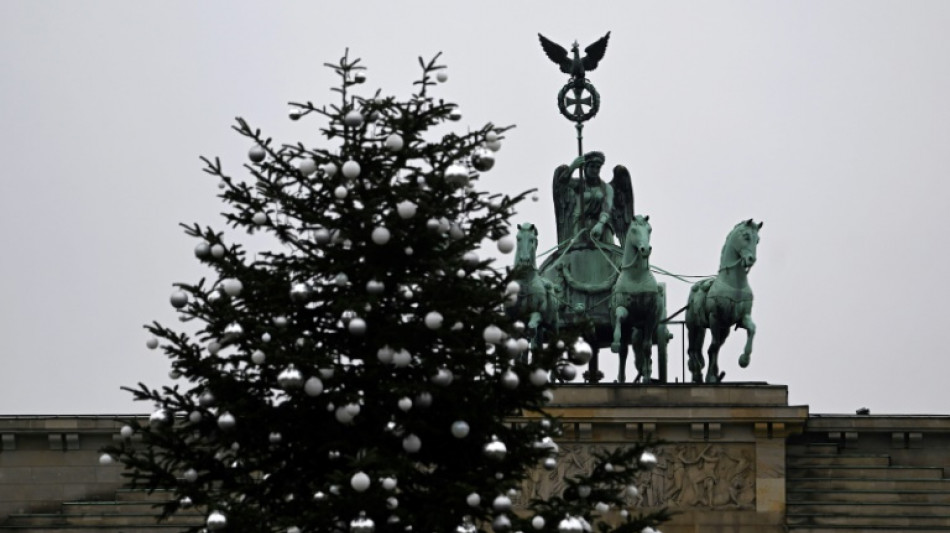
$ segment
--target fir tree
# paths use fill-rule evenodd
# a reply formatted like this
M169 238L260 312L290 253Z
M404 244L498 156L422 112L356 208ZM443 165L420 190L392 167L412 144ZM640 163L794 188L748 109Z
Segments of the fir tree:
M190 507L204 514L209 531L436 532L588 530L599 521L602 530L639 531L660 524L666 513L634 517L624 509L624 497L638 470L643 448L636 446L603 453L591 478L568 480L563 496L511 506L531 469L553 467L559 423L543 413L551 394L548 375L568 358L589 349L569 331L550 338L528 358L514 357L527 346L523 323L503 311L515 288L506 270L477 255L485 239L510 249L509 220L525 194L505 198L476 190L479 170L491 168L493 147L508 128L488 124L477 130L434 138L433 128L459 119L457 107L431 95L444 67L421 59L422 75L409 99L354 94L366 79L360 62L345 56L330 67L340 78L337 104L292 103L291 118L323 117L326 146L278 145L239 118L234 129L252 143L247 181L230 177L218 159L205 159L206 172L222 180L227 224L240 233L267 232L280 245L253 255L215 229L183 224L187 234L197 239L196 255L213 273L209 280L178 284L170 300L185 319L200 325L188 334L155 323L146 326L171 362L177 385L156 390L143 384L129 389L137 399L157 405L147 425L128 421L124 442L103 451L123 462L132 487L171 489L175 497L161 508L163 518Z

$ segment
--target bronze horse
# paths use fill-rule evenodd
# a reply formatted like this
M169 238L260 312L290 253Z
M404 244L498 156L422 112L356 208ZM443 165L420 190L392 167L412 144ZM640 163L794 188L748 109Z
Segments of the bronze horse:
M520 288L508 312L513 316L527 317L528 337L531 341L533 347L537 347L542 340L543 332L556 328L558 321L558 304L553 283L539 275L536 263L536 255L538 243L538 231L532 223L523 223L518 228L514 266L512 273L512 279L517 282Z
M614 328L611 350L619 354L619 370L617 382L625 382L625 370L628 346L632 346L635 357L635 365L644 384L650 383L652 378L652 347L654 343L658 346L661 373L660 380L665 382L666 356L666 344L670 337L664 322L665 309L665 291L663 285L659 284L650 270L649 259L653 249L650 243L651 228L648 216L636 215L629 223L625 237L620 272L611 292L610 307Z
M706 328L710 330L712 338L708 351L709 363L705 380L708 383L719 383L722 378L718 365L718 353L732 326L745 329L747 333L745 348L739 359L739 365L744 368L749 365L756 328L751 318L753 294L748 282L748 272L756 261L756 251L762 222L757 224L751 218L736 225L728 236L722 250L719 269L717 277L699 282L691 289L686 311L686 324L688 331L688 344L689 366L693 382L702 383L702 371L705 364L702 353Z

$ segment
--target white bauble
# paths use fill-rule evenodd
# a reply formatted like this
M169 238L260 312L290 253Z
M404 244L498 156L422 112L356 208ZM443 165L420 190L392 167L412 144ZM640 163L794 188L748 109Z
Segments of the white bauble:
M539 515L532 518L531 524L534 529L539 530L544 529L545 521L543 517Z
M337 171L337 167L334 163L328 162L321 167L323 171L329 178L335 175Z
M436 74L436 78L438 82L443 83L447 81L448 77L447 73L443 70L441 70Z
M444 173L444 179L448 184L455 185L464 185L469 181L468 170L464 166L457 164L451 164L446 169Z
M473 251L469 251L464 254L462 258L463 262L470 266L474 266L479 262L479 258L477 253Z
M348 189L341 185L334 189L334 196L338 199L345 199L348 194Z
M494 142L498 140L498 135L497 133L493 131L489 131L488 133L487 131L485 138L486 142Z
M360 175L361 169L360 164L353 160L348 160L343 164L342 169L343 176L348 179L354 179Z
M317 168L317 163L311 158L303 158L298 164L298 170L305 176L309 176L316 172Z
M213 511L208 517L206 521L207 528L212 531L216 531L224 529L227 525L227 520L224 514L219 511Z
M442 367L443 368L439 368L435 376L432 376L431 381L434 384L443 387L445 387L451 384L454 378L454 376L450 369Z
M588 363L592 357L593 351L590 345L582 339L578 339L573 348L573 352L570 357L571 362L578 365L583 365Z
M397 404L400 410L404 412L408 412L412 407L412 400L407 397L403 397L398 400Z
M480 496L476 493L472 493L467 496L466 500L467 504L471 507L478 507L481 502Z
M487 149L488 147L491 151L495 152L499 151L501 147L501 143L500 140L494 140L496 141L491 141L486 143Z
M506 235L498 240L497 245L498 250L503 253L507 254L513 251L515 247L515 241L510 235Z
M548 382L548 372L541 368L537 368L530 374L529 378L531 382L534 386L540 387L546 385Z
M414 453L418 452L421 448L421 441L419 437L413 434L410 434L404 438L402 442L403 448L406 452L410 453Z
M377 351L377 357L381 363L388 364L393 362L394 350L386 344Z
M99 458L99 464L105 466L110 465L114 463L114 460L112 456L108 454L102 454Z
M243 289L243 285L240 280L233 278L226 278L221 281L221 285L223 290L228 296L235 297L239 295Z
M252 222L257 225L264 225L267 221L267 215L263 212L256 212L252 217Z
M391 491L395 489L397 485L397 480L392 477L386 477L381 480L382 487L387 491Z
M304 390L307 395L313 397L320 395L324 389L322 381L317 377L314 376L307 379L304 385Z
M384 146L389 150L395 152L400 150L403 148L404 144L403 138L397 134L393 133L394 134L389 135L384 142Z
M427 392L423 392L418 394L415 400L414 404L419 407L424 408L431 406L433 399L431 393Z
M440 312L434 311L430 311L425 317L424 321L426 326L430 329L435 330L440 328L443 324L444 319Z
M501 379L503 386L509 390L513 390L517 388L519 384L520 380L518 376L515 372L509 369L504 372Z
M390 231L384 227L377 227L372 231L371 238L374 243L378 245L384 245L390 241L391 235Z
M154 337L147 339L146 344L147 348L153 350L157 348L159 344L159 342L157 338Z
M360 471L353 475L350 481L351 486L355 491L360 492L364 492L370 487L371 481L369 476L364 472Z
M412 362L412 357L410 353L404 349L401 349L393 354L393 363L395 367L400 368L408 366Z
M383 292L385 288L385 284L383 282L375 280L371 280L367 282L366 287L367 292L371 294L379 294Z
M505 336L505 333L498 327L494 325L489 325L484 329L483 334L483 338L487 344L497 344L501 343Z
M325 244L331 241L331 235L329 231L325 228L319 228L313 231L313 236L318 244Z
M216 244L210 247L210 253L213 258L218 259L222 258L225 254L225 249L223 245L219 244Z
M128 425L124 425L120 430L120 435L124 438L130 438L132 437L134 433L134 429L130 426Z
M416 214L417 210L417 205L411 201L407 200L398 202L396 206L398 215L403 219L407 219L412 218Z
M348 329L351 334L356 335L362 335L366 333L367 327L366 321L358 317L351 320L348 325Z
M258 365L262 364L266 361L266 356L264 352L258 349L253 352L251 356L252 362Z
M221 414L218 418L217 423L218 427L223 430L230 430L235 427L236 423L234 416L227 412Z

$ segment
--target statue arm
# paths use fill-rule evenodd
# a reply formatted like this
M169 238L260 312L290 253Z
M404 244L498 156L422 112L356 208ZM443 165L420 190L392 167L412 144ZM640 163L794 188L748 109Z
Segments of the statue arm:
M570 183L570 176L573 171L571 167L567 165L561 165L555 169L553 179L552 190L555 209L555 214L558 244L571 237L570 232L571 223L570 218L573 205L573 194Z

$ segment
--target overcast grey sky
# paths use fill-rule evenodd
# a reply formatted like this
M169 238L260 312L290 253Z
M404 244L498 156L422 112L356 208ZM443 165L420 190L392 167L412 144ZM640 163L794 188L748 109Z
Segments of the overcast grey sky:
M792 404L809 404L813 412L848 412L865 405L874 412L949 413L947 334L950 138L950 3L933 1L661 2L584 3L590 12L577 17L578 2L474 2L41 2L10 0L0 3L0 238L4 253L0 289L2 350L0 414L149 412L150 406L134 404L119 385L166 383L167 359L145 348L147 321L175 322L168 300L172 283L204 276L177 222L221 223L216 183L200 171L199 155L222 156L226 168L238 174L249 146L228 128L240 115L281 141L320 144L314 122L287 120L286 101L328 101L334 76L320 64L340 57L347 46L370 67L367 87L406 96L418 71L416 57L443 51L450 78L437 93L462 105L459 127L516 123L482 186L509 193L537 186L541 200L524 206L516 220L538 223L543 250L555 244L550 185L553 168L575 156L574 128L556 112L555 97L565 78L541 53L537 31L566 46L576 38L584 45L613 30L606 58L590 77L603 98L602 113L585 128L586 147L606 152L608 168L622 162L632 171L638 211L652 216L654 264L685 274L714 274L725 235L741 219L764 220L757 264L750 274L759 331L750 368L737 368L744 332L735 333L723 348L722 365L729 379L788 384ZM685 304L688 286L670 279L670 311ZM616 370L610 354L603 354L610 379Z

